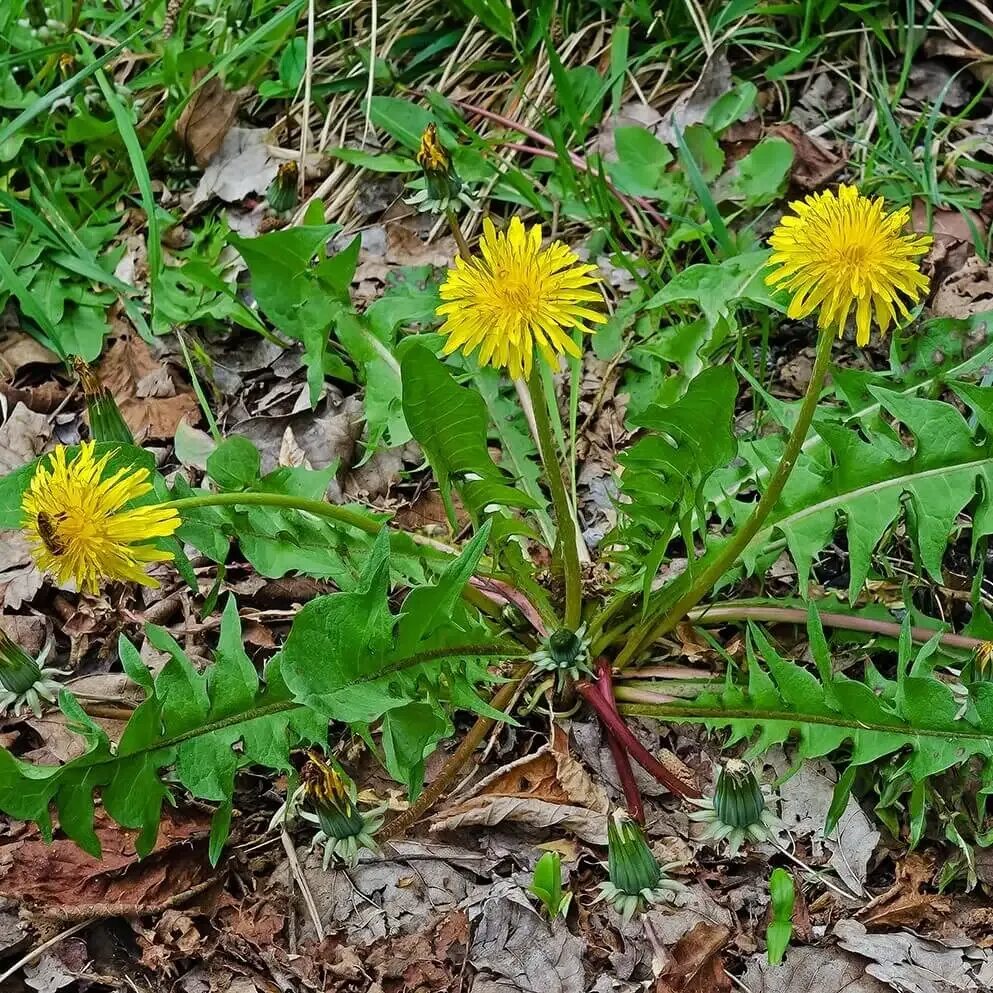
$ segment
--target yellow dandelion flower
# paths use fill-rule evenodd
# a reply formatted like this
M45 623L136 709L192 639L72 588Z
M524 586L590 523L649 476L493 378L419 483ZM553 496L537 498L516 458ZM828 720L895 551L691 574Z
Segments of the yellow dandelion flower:
M882 198L870 199L859 194L855 187L842 185L837 192L826 191L790 204L794 213L783 217L769 241L773 251L768 263L775 270L766 276L766 283L788 292L792 296L787 315L798 320L818 310L818 326L844 332L849 313L854 305L858 345L868 344L873 317L883 334L899 315L904 318L910 315L903 297L914 306L928 290L929 281L919 270L918 257L926 253L931 243L930 236L902 232L911 215L907 207L885 213Z
M447 354L461 348L467 355L479 348L479 363L508 369L513 378L527 378L531 372L535 344L551 367L557 366L556 356L566 353L579 358L581 351L568 333L575 329L592 334L588 323L604 323L605 315L587 305L603 301L600 293L592 288L596 285L595 266L584 263L559 240L542 250L540 224L527 230L519 218L513 217L506 232L498 232L490 220L485 218L479 256L468 261L458 257L440 289L443 302L436 312L447 319L440 330L449 336L443 351Z
M95 594L101 581L133 581L153 588L159 584L145 572L146 564L171 560L173 555L148 543L173 534L182 521L175 509L155 505L129 509L126 505L152 491L147 468L123 467L104 480L102 476L112 453L96 458L94 442L82 444L77 455L70 461L65 446L57 447L47 464L40 464L22 498L23 523L39 568L52 574L61 585L73 581L80 590Z

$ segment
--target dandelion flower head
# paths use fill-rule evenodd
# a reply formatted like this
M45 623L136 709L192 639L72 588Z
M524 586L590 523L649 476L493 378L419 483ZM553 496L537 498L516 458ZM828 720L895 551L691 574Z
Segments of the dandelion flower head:
M103 478L113 451L96 457L94 442L83 443L73 459L64 446L59 446L46 462L40 463L22 497L23 524L39 568L52 574L60 585L72 582L81 590L95 595L102 581L133 581L153 588L159 584L146 573L147 564L173 559L172 553L155 547L151 541L172 535L182 522L175 509L153 505L127 509L128 504L152 491L147 468L124 467Z
M514 379L527 378L531 373L535 345L552 368L557 368L557 357L565 352L577 358L582 353L570 335L575 330L592 334L590 325L605 322L605 316L592 305L603 301L596 288L595 266L584 263L560 240L543 249L540 224L528 228L515 216L505 232L498 232L490 219L483 220L484 231L480 244L480 255L469 260L458 257L440 289L443 303L436 312L447 319L440 330L449 337L444 348L446 354L460 349L467 355L478 349L479 363L507 369Z
M785 215L768 241L773 251L768 263L772 270L766 277L766 283L791 294L787 315L797 320L818 311L818 327L843 333L853 306L858 345L867 345L874 320L882 334L900 318L909 317L908 305L915 306L927 291L930 282L919 270L919 257L926 253L931 243L930 236L903 232L911 214L906 207L886 213L882 198L871 199L861 195L855 187L843 185L837 190L813 194L790 205L793 213Z

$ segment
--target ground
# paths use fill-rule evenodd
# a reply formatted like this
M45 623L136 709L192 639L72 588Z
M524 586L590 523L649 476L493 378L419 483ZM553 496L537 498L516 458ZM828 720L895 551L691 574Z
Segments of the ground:
M975 649L990 637L990 346L993 270L989 261L993 14L974 0L911 3L569 3L183 2L150 4L13 1L0 15L0 307L0 474L11 477L39 455L98 435L78 371L88 362L173 497L200 485L234 489L287 469L337 506L358 508L372 533L295 530L282 516L205 517L183 537L188 567L155 566L158 587L107 583L96 596L58 587L36 565L14 501L0 508L1 628L34 657L44 650L82 708L0 716L0 745L20 760L54 768L89 753L84 711L113 747L147 695L121 638L155 677L162 734L175 734L176 671L206 700L224 648L223 608L239 617L245 664L273 683L273 656L294 673L289 633L309 606L352 595L360 617L395 617L440 574L439 558L464 547L496 497L471 502L476 470L443 446L455 495L404 403L414 338L440 355L437 287L465 237L474 248L484 218L522 217L596 266L609 320L545 380L584 548L583 591L589 603L677 581L706 534L728 533L768 476L813 373L815 321L790 319L762 281L766 240L793 200L845 182L910 212L910 226L935 238L922 266L931 288L908 326L863 348L843 335L815 429L851 432L851 461L822 445L797 473L841 479L829 499L792 490L751 563L708 599L711 620L683 621L620 679L618 701L678 704L782 653L810 683L821 661L805 603L817 602L830 637L830 669L884 698L904 676L941 686L906 723L926 733L856 763L858 728L826 746L781 718L707 724L629 715L635 738L707 795L726 755L748 754L780 818L771 841L747 843L739 854L703 840L688 803L636 766L649 844L684 890L627 922L603 901L608 813L627 801L600 721L575 692L526 683L433 808L352 866L322 866L311 823L276 819L312 744L325 745L355 780L361 805L385 804L389 821L444 770L475 718L429 683L440 732L392 755L412 726L348 715L300 732L285 760L255 761L266 743L226 740L229 778L195 773L172 744L150 774L123 787L135 819L125 825L98 790L94 829L101 857L82 851L63 796L48 840L0 765L0 989L208 993L406 991L870 993L993 989L988 716ZM565 598L550 540L554 517L518 395L507 379L456 354L446 367L483 397L485 471L533 502L527 564L555 610ZM455 225L408 202L424 181L415 157L424 127L437 121L461 182ZM573 897L568 915L550 922L529 887L543 851L559 853ZM779 866L794 879L790 945L781 964L769 963L770 873ZM419 539L397 548L381 604L366 600L376 529L386 519ZM671 488L681 413L706 388L686 475L697 489ZM981 729L952 757L927 737L957 720ZM155 845L146 854L140 796L149 788L163 804ZM509 636L532 620L523 594L490 627ZM481 665L469 688L488 698L515 670ZM720 445L722 409L735 447L716 475L703 463ZM795 521L830 504L830 518L812 538ZM230 837L217 843L217 808L230 811ZM775 648L765 652L750 621L761 621ZM938 628L955 635L911 655ZM897 644L903 619L926 630ZM237 436L259 455L223 447ZM504 570L483 591L508 589Z

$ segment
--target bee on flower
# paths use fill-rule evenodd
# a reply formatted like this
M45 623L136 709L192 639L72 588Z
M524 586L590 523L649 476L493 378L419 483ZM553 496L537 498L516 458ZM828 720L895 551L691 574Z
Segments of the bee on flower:
M796 320L818 312L818 327L843 334L850 314L854 308L857 344L867 345L873 321L883 335L896 320L909 318L909 307L917 304L929 289L929 279L919 271L919 257L927 252L932 240L930 236L904 232L911 215L908 207L886 212L882 198L871 199L860 194L854 186L843 185L837 190L813 194L789 205L793 212L784 216L768 241L773 251L767 263L772 270L766 277L766 283L791 295L787 315Z
M446 320L440 331L447 336L445 355L460 349L467 355L478 351L479 364L505 368L514 379L526 379L531 375L535 347L552 369L558 368L558 356L565 354L578 358L583 354L571 336L573 332L592 333L592 325L604 323L607 317L594 306L604 300L596 288L595 266L582 261L560 240L543 249L541 225L528 228L515 215L505 231L498 231L489 218L484 219L479 255L468 260L458 257L439 290L443 302L436 312Z
M73 457L65 446L58 446L48 458L41 461L22 497L23 526L39 569L51 573L59 584L74 583L79 590L96 595L102 582L131 581L154 588L159 583L147 574L147 565L172 560L173 553L154 546L153 541L173 535L182 522L176 509L153 504L142 507L129 506L152 491L148 468L125 466L104 477L113 451L96 457L94 442L86 442Z

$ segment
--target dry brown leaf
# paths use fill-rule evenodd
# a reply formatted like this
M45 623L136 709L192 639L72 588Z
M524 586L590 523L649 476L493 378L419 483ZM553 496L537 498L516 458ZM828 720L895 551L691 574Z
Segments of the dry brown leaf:
M125 335L118 339L100 362L99 374L102 384L110 390L117 402L125 421L139 443L147 438L172 439L180 422L195 423L200 419L196 397L185 385L177 386L170 373L168 367L152 356L147 344L135 335Z
M193 94L175 125L175 133L193 156L198 166L204 168L220 149L224 139L236 119L241 100L240 96L227 90L219 77L215 75ZM202 70L194 77L196 83L205 74L206 70Z
M187 813L181 816L165 809L154 851L139 862L134 846L136 831L124 830L112 822L102 810L97 811L95 829L103 850L102 859L96 859L84 852L70 839L58 839L48 845L35 833L33 840L19 840L0 847L0 896L43 907L79 910L84 907L155 908L211 877L204 843L209 833L209 818L201 814Z
M800 188L808 191L818 189L845 167L846 159L836 154L825 141L811 137L794 124L788 122L774 125L766 129L766 134L782 137L793 146L794 160L791 172L791 180Z
M731 936L730 930L723 926L701 920L669 950L669 965L656 984L654 993L724 993L732 988L724 967L721 951L727 944Z
M966 318L978 313L993 309L993 266L983 262L978 256L972 256L965 263L962 268L945 279L936 292L931 309L933 315L939 317Z
M32 364L58 365L61 361L57 355L24 332L18 331L11 331L0 334L0 378L8 378L25 366Z
M896 866L896 883L855 915L868 928L910 927L917 928L926 920L933 924L951 912L951 901L946 897L923 891L934 879L935 867L933 860L919 853L912 852Z
M606 814L609 806L605 791L592 781L581 764L569 754L567 733L554 725L552 741L533 754L507 765L479 782L469 796L442 810L430 828L434 833L472 826L489 826L508 821L543 829L568 830L583 840L598 845L606 844Z

